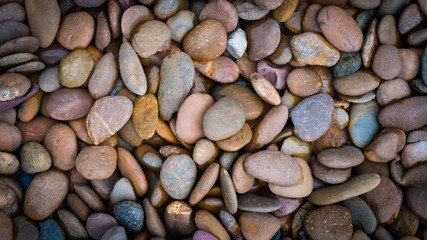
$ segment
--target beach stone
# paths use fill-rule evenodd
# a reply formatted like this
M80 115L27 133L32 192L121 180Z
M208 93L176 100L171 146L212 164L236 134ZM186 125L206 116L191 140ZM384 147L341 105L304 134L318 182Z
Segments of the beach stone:
M9 175L14 173L18 171L20 166L20 162L18 160L15 155L8 153L4 152L0 152L0 174L5 175Z
M120 172L122 176L128 179L131 183L137 197L144 197L148 190L148 185L147 180L143 171L137 160L135 158L129 151L121 147L117 147L118 157L118 167Z
M248 192L254 184L255 180L255 178L250 175L245 171L244 164L245 159L251 154L247 153L242 155L237 159L232 168L231 175L234 186L237 193L242 194Z
M236 81L239 75L239 69L237 64L231 59L224 56L220 56L215 59L211 61L194 61L194 65L197 70L205 76L217 82L224 83L231 83Z
M400 208L398 217L386 228L390 231L389 232L396 236L401 236L405 239L403 236L414 236L416 233L418 229L419 225L419 220L418 216L413 213L412 210L405 205L402 205L401 210Z
M215 183L219 175L220 164L216 163L211 163L207 169L205 171L197 184L191 194L189 200L190 205L194 206L195 205L206 196L206 195L211 189Z
M254 20L258 20L266 16L269 12L269 10L258 7L252 0L247 1L233 0L230 2L233 4L237 11L239 18L246 20L252 21Z
M378 37L379 42L382 44L388 44L397 46L400 40L399 37L399 32L398 34L397 27L395 17L392 15L385 15L387 16L383 16L379 22L377 31Z
M59 225L57 221L52 218L49 218L41 222L39 222L39 239L44 240L52 240L56 239L61 240L65 240L65 234L61 227Z
M6 183L0 182L0 191L1 195L0 200L1 200L0 205L0 211L4 212L5 214L12 215L17 213L19 209L19 204L15 193L13 189L9 187Z
M192 159L186 155L183 154L179 155L174 155L166 159L161 169L160 174L160 178L161 184L164 189L172 198L180 200L186 198L190 193L196 181L196 176L197 170L196 165Z
M227 44L227 38L226 31L224 27L219 21L212 19L200 23L184 38L183 45L183 49L192 59L201 61L212 60L221 55L225 51Z
M26 192L24 201L23 206L23 210L25 215L34 220L38 221L43 220L55 211L60 205L65 198L68 191L69 180L65 174L59 171L55 170L48 170L37 175L30 184Z
M154 20L154 17L150 9L143 5L134 5L136 6L131 6L125 10L122 16L121 17L121 23L120 28L122 33L125 38L130 40L134 31L137 26L146 21Z
M145 74L140 61L136 53L132 47L130 43L124 42L121 46L119 52L119 63L120 73L122 77L124 83L129 90L134 93L138 95L144 95L147 90L147 82Z
M19 147L22 141L22 136L20 130L15 126L11 124L4 122L0 122L0 151L11 152L13 151Z
M427 188L423 187L419 188L408 188L405 194L406 203L411 210L418 216L425 219L427 215L427 210L423 204L422 204L427 198Z
M47 68L41 72L40 76L39 77L39 81L38 81L40 89L46 92L50 93L55 91L61 88L61 85L59 79L59 71L58 67L50 67L52 68Z
M415 28L420 24L421 24L424 18L424 17L418 4L412 4L410 5L409 5L405 8L400 16L397 27L398 27L399 33L403 35L411 31Z
M175 42L181 43L185 37L196 25L196 17L195 13L188 10L181 10L176 14L168 19L166 23L169 28L170 28L172 36L172 40L177 41Z
M323 187L313 191L309 196L308 199L311 203L318 205L328 205L332 204L355 197L368 192L376 188L380 184L381 180L380 176L376 174L372 173L367 173L356 176L343 183L335 185Z
M166 121L170 120L173 114L178 111L180 107L189 93L193 84L195 73L195 69L190 56L183 52L174 52L166 57L162 62L160 70L160 80L158 92L159 115L161 119Z
M397 153L401 151L405 147L406 138L405 134L402 130L395 128L385 128L379 132L369 145L364 149L364 154L367 159L374 162L387 162L398 158Z
M125 178L121 178L120 180L116 182L113 189L110 194L110 200L112 204L115 204L119 202L127 200L131 201L135 201L136 197L132 186L129 180Z
M411 97L392 104L388 105L381 110L378 115L378 121L382 127L386 128L389 127L399 128L406 132L421 128L427 124L427 97L423 96L414 96L416 97Z
M326 183L331 184L337 184L342 183L346 181L350 178L351 174L351 168L345 168L337 169L328 167L321 164L318 160L319 159L312 159L310 162L311 169L313 173L314 176Z
M109 95L112 91L117 82L119 73L119 67L116 58L113 53L109 52L103 56L95 67L93 72L88 81L88 89L90 94L94 99L98 99L105 96Z
M401 154L401 161L403 166L407 169L414 167L414 166L422 164L426 162L427 160L426 156L427 154L426 150L425 150L427 146L427 141L422 140L424 141L419 141L415 143L411 143L406 145Z
M31 84L29 79L23 75L16 73L7 73L0 76L0 101L5 101L12 100L16 98L24 96L30 88Z
M323 34L329 42L339 50L345 52L355 52L360 50L362 46L363 42L363 34L361 30L358 26L355 20L349 15L341 8L336 6L328 6L320 10L317 17L317 21ZM340 34L341 38L337 38L337 34Z
M353 228L351 215L350 211L346 208L342 206L336 205L322 207L314 210L309 211L305 217L304 226L308 234L313 240L320 239L350 239L353 233Z
M307 68L302 67L295 69L290 72L287 78L287 84L290 91L294 94L301 97L307 97L319 93L322 87L322 83L321 78L314 70Z
M362 230L367 234L372 234L375 230L377 226L377 221L374 214L368 205L364 200L359 197L353 197L355 198L348 199L342 202L343 206L347 208L350 212L352 217L352 221L354 226L361 229Z
M327 41L324 37L319 34L310 32L299 34L292 37L290 41L291 51L292 49L293 56L298 63L305 65L318 65L322 66L331 67L335 65L339 61L340 57L340 52Z
M36 225L30 220L27 217L20 215L13 217L12 220L14 224L15 229L14 230L15 238L20 240L21 239L37 239L38 234L38 230Z
M279 105L281 102L280 96L275 88L269 80L268 80L262 75L260 73L254 72L250 77L250 82L255 91L262 100L263 100L267 103L275 106Z
M86 185L78 184L74 184L74 189L81 199L95 212L104 212L105 208L104 204L102 200L97 194L94 190Z
M372 100L366 103L354 104L350 112L350 119L348 127L350 138L354 145L360 148L366 147L371 141L379 130L379 125L377 121L377 116L380 109L376 101Z
M31 30L32 35L36 37L40 40L40 47L45 48L49 46L54 40L58 30L60 22L60 9L57 2L50 0L46 0L42 2L35 3L34 1L26 0L25 5L29 26Z
M166 1L168 0L158 0L154 6L154 13L157 19L164 20L168 19L169 18L179 11L185 9L189 9L189 3L188 1L180 0Z
M118 223L116 219L112 216L104 213L93 213L95 214L91 214L87 220L86 224L86 228L89 235L91 237L95 239L101 239L105 232L109 229L113 227L118 225Z
M85 8L93 8L98 7L105 3L107 1L105 0L91 0L87 1L83 0L75 0L74 3L79 6Z
M381 83L377 89L376 96L377 101L378 103L381 107L385 107L385 106L399 101L405 98L411 97L411 93L410 88L408 83L401 79L392 79L394 80L385 81Z
M245 114L243 106L240 102L230 97L222 98L211 106L208 109L204 114L202 123L203 131L207 138L214 141L222 140L230 137L240 131L244 124L245 120ZM228 119L225 121L223 120Z
M219 238L217 238L213 235L208 232L200 230L199 230L197 231L196 231L193 235L192 239L195 240L216 240Z
M94 66L94 62L90 53L83 49L76 49L68 55L62 59L60 63L58 75L59 79L61 85L68 88L74 88L79 87L85 83L89 77L90 73L91 73Z
M91 180L90 182L97 194L103 199L109 200L109 196L115 184L120 178L121 177L120 175L116 170L111 176L105 179L99 180Z
M196 225L200 230L205 231L210 233L220 240L230 240L230 238L226 230L225 229L217 219L212 214L205 210L200 210L196 212L194 221Z
M172 34L168 26L164 23L160 21L154 20L150 20L152 21L147 21L138 26L134 31L132 38L132 46L138 55L143 58L147 58L157 53L158 52L162 52L166 50L170 47Z
M356 166L360 164L364 161L364 157L362 151L355 147L348 145L346 145L340 148L328 148L318 153L317 158L321 164L327 167L339 169L352 167Z
M375 52L372 64L372 70L379 78L387 80L395 78L400 73L402 65L402 60L398 50L395 46L391 45L380 45ZM383 60L387 59L387 61Z
M20 153L21 167L25 173L32 174L42 172L47 170L51 167L52 161L50 156L48 152L44 146L39 143L35 142L28 142L21 147Z
M246 51L248 43L247 40L247 36L245 32L245 31L240 28L236 28L234 31L228 34L227 45L226 49L234 58L238 59L242 57Z
M288 155L282 152L278 151L266 150L262 150L264 151L259 151L247 157L244 161L244 167L247 173L252 176L256 178L264 181L282 186L290 186L296 184L300 182L302 178L302 170L297 161ZM271 166L275 166L274 168Z
M156 210L148 198L144 198L143 203L144 210L146 215L146 222L147 228L150 234L154 236L161 237L166 237L166 231L164 226Z
M30 75L42 71L45 67L44 63L43 63L39 61L31 61L14 67L9 69L7 72L10 73L19 73L25 75Z
M90 209L84 201L75 193L69 193L67 196L67 203L71 211L76 214L79 219L84 222L86 222L88 217L92 213ZM73 191L74 189L74 184L73 186Z
M133 106L132 101L125 97L121 96L107 96L99 99L94 103L86 118L86 126L88 131L88 135L96 146L101 143L113 135L121 129L131 117Z
M241 130L232 136L230 137L216 142L216 144L221 150L228 151L238 151L250 142L252 137L252 131L249 125L245 123Z
M21 4L14 2L9 2L11 3L6 3L1 6L0 7L0 20L1 22L9 20L11 20L19 22L24 22L26 18L26 12L24 8Z
M59 63L61 59L70 53L68 50L61 46L58 42L54 41L53 42L49 47L45 48L39 48L35 53L40 60L41 61L47 65L53 65Z
M402 195L399 190L395 183L388 178L384 177L381 177L381 182L377 187L361 196L371 208L375 215L379 224L385 224L390 223L396 219L399 213L399 211L402 205Z
M272 18L268 17L261 20L256 21L250 24L245 28L248 38L248 49L247 47L248 58L253 61L257 61L269 56L276 50L279 44L280 40L280 28L277 22ZM266 36L267 34L270 38L264 38L261 36Z
M398 49L402 62L402 66L400 72L397 76L396 78L398 78L402 79L406 81L409 81L415 78L419 72L420 60L417 54L413 51L409 49Z
M99 179L99 180L108 178L112 175L117 165L117 154L115 149L110 146L105 145L103 146L88 146L82 149L76 158L76 167L79 172L87 179L92 180ZM98 158L103 155L102 159Z
M327 132L331 123L333 110L334 109L333 104L332 98L326 94L317 94L306 98L296 105L290 112L290 116L294 125L294 129L295 135L304 141L312 142L318 139Z
M333 84L336 91L340 94L348 96L359 96L367 93L377 88L380 84L380 80L373 74L369 71L365 70L360 70L354 73L340 78L336 78L333 80Z
M188 236L193 234L197 229L194 220L195 213L191 207L185 202L181 201L173 201L167 205L164 215L165 225L167 232L175 236Z
M240 210L252 212L258 212L265 213L272 212L278 210L281 206L280 202L278 200L261 196L255 195L256 194L245 193L247 194L239 195L238 198L238 209Z
M6 34L3 34L0 38L0 44L3 44L9 41L11 41L17 38L29 36L30 34L30 30L25 24L15 21L11 20L7 20L9 21L0 22L0 31L4 32Z
M6 42L1 45L0 46L0 57L4 57L4 56L16 53L26 52L27 53L32 53L36 52L39 47L39 43L40 44L38 39L32 36L24 36Z
M29 62L32 61L37 61L38 59L39 58L35 55L30 53L17 53L13 54L0 58L0 68L5 69Z
M310 4L310 5L307 9L303 19L302 22L302 28L304 32L312 32L321 33L321 30L317 22L317 16L319 11L323 8L322 5L318 4L314 3L316 4Z
M290 18L283 23L286 29L290 31L294 34L298 34L302 33L302 22L306 11L309 6L309 1L304 0L304 1L299 2L295 11L290 17ZM297 1L293 1L294 5Z
M147 139L153 136L156 130L158 121L158 105L157 100L154 95L149 93L142 96L140 96L135 99L133 112L132 115L132 122L135 130L141 139Z
M409 169L403 176L402 181L405 186L412 187L420 187L425 186L426 182L425 176L427 169L427 164L423 164L419 166Z
M349 52L351 53L346 52L342 52L340 55L340 59L335 66L334 65L332 69L335 78L340 78L354 73L358 70L360 69L362 60L361 57L360 53L356 52Z
M114 226L103 233L101 240L127 240L127 236L125 228L121 226Z
M144 220L144 211L142 207L139 203L130 201L124 201L114 205L113 209L113 213L118 222L127 229L133 232L137 232L141 231L143 226Z
M95 30L95 23L93 17L88 13L84 11L79 11L66 14L62 19L61 23L58 30L56 37L57 42L67 49L69 50L73 50L77 48L84 48L88 46L93 37Z
M220 219L222 223L224 226L234 238L241 238L242 236L241 232L240 227L237 221L233 216L233 215L226 211L222 210L221 210L219 214Z
M280 222L277 218L270 214L266 213L260 213L244 212L239 216L239 221L242 233L245 238L249 240L262 239L271 239L276 233L280 228Z
M281 147L280 150L281 151L293 157L299 157L309 162L312 155L312 151L311 147L309 143L301 140L295 136L291 136L286 138L283 142Z
M227 1L221 0L217 0L207 4L202 10L199 15L199 21L201 22L205 21L209 19L213 19L218 21L222 23L225 28L227 33L229 33L236 29L238 22L238 14L236 8L232 4Z

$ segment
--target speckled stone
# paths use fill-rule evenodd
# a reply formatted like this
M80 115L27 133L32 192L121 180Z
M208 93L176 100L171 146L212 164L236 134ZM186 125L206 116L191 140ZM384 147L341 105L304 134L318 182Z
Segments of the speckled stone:
M39 240L65 240L65 234L61 227L59 225L57 221L51 218L49 218L44 221L39 223Z
M113 210L114 215L120 224L122 225L129 230L133 232L138 232L142 229L144 221L144 211L142 207L139 203L130 201L124 201L114 205Z
M182 10L167 20L166 24L168 25L171 30L172 34L172 40L177 41L175 42L181 43L186 35L195 27L196 23L196 18L195 13L187 10Z
M352 216L352 221L354 226L359 228L363 230L364 232L368 234L372 234L375 230L377 226L377 221L374 214L367 203L362 199L359 197L356 197L343 201L343 206L347 208L350 212Z
M332 69L335 78L338 78L346 76L351 74L357 71L361 66L361 56L359 52L341 52L339 61L337 63Z
M377 121L377 116L380 109L376 101L372 100L366 103L354 104L350 112L350 119L348 127L350 137L354 145L360 148L366 147L376 134L379 129L379 125Z
M246 50L248 43L246 33L240 28L238 28L232 32L228 34L226 51L227 50L234 58L238 59L242 57Z
M334 104L333 100L329 95L325 94L317 94L306 98L296 105L290 112L290 116L294 125L294 132L296 136L305 141L309 142L313 142L319 138L328 131L330 125L332 120L332 115L334 108Z
M278 200L261 196L249 193L245 193L247 194L239 195L238 198L238 209L240 210L252 212L262 212L266 213L271 212L278 210L281 206L280 202Z

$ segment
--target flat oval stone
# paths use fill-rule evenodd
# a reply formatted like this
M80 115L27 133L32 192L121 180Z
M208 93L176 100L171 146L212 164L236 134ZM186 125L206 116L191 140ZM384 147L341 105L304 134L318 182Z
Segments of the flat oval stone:
M217 238L213 235L208 232L200 230L199 230L197 231L196 231L193 235L192 239L195 240L216 240L219 238Z
M27 0L25 2L26 10L29 26L31 30L32 35L36 37L40 40L40 47L45 48L49 46L54 40L58 30L60 22L60 9L57 2L50 0L46 0L42 2L35 3L34 1Z
M245 171L244 164L245 159L249 156L249 153L241 155L238 159L237 159L232 168L231 175L232 179L235 189L236 192L242 194L248 192L254 184L255 180L254 178Z
M376 188L380 184L381 180L380 175L369 173L356 176L343 183L331 186L327 186L313 191L308 197L309 201L314 204L323 206L332 204L355 197L368 192Z
M427 150L426 152L427 146L427 141L417 141L419 142L407 144L403 150L401 154L401 157L402 165L407 169L411 168L417 165L425 163L427 160L426 155L427 157Z
M374 214L367 203L362 199L359 197L356 197L343 201L343 206L347 208L350 212L352 217L352 221L354 226L359 228L363 230L366 234L372 234L375 230L377 226L377 222L376 218Z
M350 118L348 128L350 137L354 145L360 148L366 147L376 134L378 132L379 126L377 120L377 116L380 109L376 101L372 100L366 103L354 104L350 112Z
M221 149L225 151L238 151L250 142L252 137L252 131L249 125L245 123L241 130L237 133L230 137L216 142L216 145Z
M181 43L186 35L195 27L196 23L196 17L195 13L188 10L182 10L167 20L166 24L167 24L171 31L172 35L172 40L177 41L175 42Z
M427 182L425 176L425 175L427 171L427 164L423 164L419 166L412 168L404 174L403 178L402 180L404 185L406 185L410 187L420 187L425 186L426 182Z
M121 226L114 226L103 233L101 240L127 240L127 236L125 228Z
M57 42L67 49L69 50L73 50L77 48L84 48L88 46L94 34L95 30L95 23L93 17L84 11L79 11L66 14L62 19L61 23L58 30L56 37Z
M192 59L197 60L205 61L206 60L212 60L221 55L225 50L227 46L227 38L226 31L224 27L219 21L212 19L203 22L196 26L185 38L183 42L183 49Z
M380 106L383 107L392 103L400 101L402 99L407 98L411 96L411 91L408 83L401 79L392 79L394 80L385 81L381 83L377 89L376 96L377 101Z
M272 212L278 210L281 206L280 202L278 200L253 194L247 193L248 194L239 195L238 198L238 209L240 210L252 212L258 212L265 213Z
M14 54L13 54L0 58L0 68L5 69L12 67L29 62L38 60L38 58L36 55L29 53L16 53Z
M98 99L104 96L109 95L112 91L117 82L119 73L119 67L116 58L113 53L109 52L102 57L99 61L95 67L93 72L89 79L88 84L88 88L89 92L94 99Z
M205 210L200 210L196 212L195 219L195 223L196 225L199 229L210 233L216 237L220 240L230 240L230 238L226 230L225 229L217 219L212 214Z
M280 222L277 218L270 214L264 213L260 213L244 212L239 216L239 221L241 228L242 233L245 238L249 240L262 239L271 239L276 233L280 228Z
M90 53L84 49L76 49L69 54L60 61L59 70L59 80L62 86L69 88L74 88L79 87L85 83L89 77L90 73L91 73L94 66L94 61Z
M409 5L405 8L400 16L398 23L398 29L401 34L405 34L409 32L419 25L423 21L424 17L418 4L412 4L410 5Z
M39 47L40 42L39 42L38 38L31 36L23 36L25 37L21 37L11 40L0 45L0 57L3 57L10 54L24 52L28 53L32 53L36 52Z
M69 180L65 174L59 171L55 170L48 170L48 171L38 174L32 181L27 189L23 205L23 209L25 214L32 219L38 221L42 220L46 218L56 210L65 198L68 191Z
M225 206L230 213L234 214L237 212L238 206L238 202L236 193L233 182L227 170L223 168L222 167L219 174L220 178L220 183L222 195L224 200Z
M94 100L92 99L87 90L79 88L74 89L64 88L56 91L49 96L46 101L46 111L49 115L51 117L57 120L64 120L64 121L77 119L86 116L92 106Z
M16 239L36 239L36 236L38 236L38 230L36 225L30 220L26 217L21 215L20 215L13 217L13 219L12 220L15 226L15 233Z
M40 89L46 92L50 93L55 91L61 88L61 85L59 79L59 74L58 76L59 71L58 67L50 67L52 68L47 68L41 72L41 73L39 77L39 81L38 81Z
M23 145L20 151L21 168L25 173L32 174L42 172L47 170L51 167L52 161L50 156L45 147L39 143L35 142L30 142Z
M123 35L126 39L130 39L132 38L132 34L135 28L142 23L146 21L153 20L154 20L154 17L150 9L143 5L137 5L129 7L125 10L123 14L119 19L121 19L121 24L120 28Z
M195 213L191 207L185 202L181 201L174 201L167 205L164 215L165 225L168 232L175 236L187 236L193 234L197 229L194 222L194 217Z
M296 105L290 112L290 116L294 125L294 132L296 136L303 140L308 142L312 142L318 139L328 131L330 125L332 120L332 116L334 105L332 98L326 94L317 94L306 98Z
M80 220L78 219L76 215L69 211L68 210L60 209L57 213L57 218L60 225L64 230L66 234L69 238L77 238L75 239L83 238L87 238L89 237L87 232L84 226Z
M194 65L197 70L204 75L217 82L224 83L228 83L235 82L240 74L238 66L233 60L224 56L220 56L211 61L194 61Z
M283 142L281 147L280 150L281 151L293 157L298 157L302 158L308 162L311 158L312 154L312 150L311 145L307 142L303 141L298 138L294 136L291 136L286 138Z
M341 8L336 6L328 6L319 11L317 18L318 23L322 32L331 44L341 51L346 52L355 52L360 50L362 46L363 42L363 34L361 30L358 26L355 20L349 15ZM341 37L336 37L339 35Z
M7 175L13 174L19 170L20 163L16 157L15 155L4 152L0 152L0 174Z
M206 195L211 189L215 183L219 175L219 173L220 165L217 163L213 163L209 165L209 166L205 171L197 184L191 194L189 200L190 205L194 206L195 205L206 196Z
M397 30L396 21L394 16L392 15L387 15L383 17L382 17L380 21L379 22L377 31L378 37L378 39L381 44L385 44L396 45L400 41L399 38L399 34Z
M5 101L12 100L16 98L24 96L30 88L31 87L31 83L29 79L23 75L16 73L7 73L0 76L0 101Z
M421 128L427 124L427 97L423 96L417 96L405 99L387 106L380 111L378 115L378 121L382 127L390 127L399 128L406 132Z
M372 64L372 69L375 74L382 79L388 80L396 77L400 73L402 65L402 60L398 50L395 46L391 45L380 45L375 52ZM384 61L385 58L388 61Z
M195 71L193 63L189 55L183 52L174 52L166 57L162 62L160 70L160 80L158 92L159 113L160 119L168 121L174 113L178 111L183 102L190 92L195 75Z
M112 216L104 213L93 213L95 214L91 214L87 220L86 224L86 228L89 235L91 237L95 239L101 239L105 232L109 229L113 227L118 225L118 223L116 219Z
M233 216L233 215L226 211L222 210L221 210L219 214L220 219L222 223L232 236L232 237L237 238L241 238L242 236L240 229L240 227L237 221Z
M0 38L0 45L7 42L17 38L24 37L30 35L29 32L29 28L24 24L19 22L13 21L5 21L0 23L0 30L4 33Z
M422 207L425 205L423 204L427 199L427 188L423 187L425 188L408 188L405 194L406 203L407 203L409 208L417 215L422 218L426 218L427 214L426 208Z
M367 93L377 88L380 83L380 79L379 79L369 71L365 70L360 70L352 74L339 78L334 78L333 83L334 87L338 93L348 96L359 96Z
M116 182L113 189L110 194L110 200L112 204L115 204L119 202L127 200L132 201L136 201L136 197L132 186L130 182L127 178L121 178L120 180Z
M184 9L189 9L189 3L188 1L180 0L175 0L171 1L159 0L161 1L157 1L154 7L154 13L156 17L157 18L161 20L165 20L172 16L177 12Z
M20 130L20 129L13 125L5 122L0 122L0 151L11 152L18 148L20 145L22 141L22 136Z
M390 223L396 219L399 213L399 211L402 205L403 198L396 184L388 178L384 177L381 177L381 182L377 187L361 196L371 208L375 215L379 224L385 224Z
M308 212L305 218L304 227L309 235L313 240L326 239L345 239L349 240L353 233L353 228L351 215L350 211L346 208L342 206L336 205L332 205L319 208Z
M319 159L313 159L310 161L310 165L313 175L324 182L330 184L337 184L342 183L346 181L350 178L351 174L351 168L346 168L338 169L327 167L321 164L318 160Z
M230 137L240 131L244 124L245 120L245 115L243 105L238 101L233 98L229 97L224 97L212 105L206 112L203 117L202 128L203 126L203 131L207 138L214 141L222 140Z
M218 0L207 4L202 10L199 15L199 21L202 22L209 19L213 19L217 20L223 24L227 32L228 33L232 32L237 26L238 22L238 14L236 8L232 4L227 1L222 0Z
M149 198L144 198L143 202L143 206L146 216L146 221L147 229L151 235L159 237L166 237L166 231L161 219L160 218L154 207L150 202Z
M401 58L402 64L400 72L397 76L397 77L406 81L409 81L415 78L419 71L420 61L419 56L413 51L409 49L398 49Z
M279 44L280 40L280 28L277 22L272 18L268 17L261 20L256 21L250 24L245 28L248 38L248 49L247 47L248 58L253 61L257 61L262 59L272 54L277 48ZM262 38L268 34L269 38Z
M161 169L160 174L160 180L163 188L172 198L180 200L181 199L185 199L190 193L196 181L196 176L197 170L196 165L192 159L188 156L184 154L179 155L174 155L166 159Z
M147 90L147 82L145 74L140 61L136 53L132 47L130 43L124 42L121 46L119 52L119 63L120 73L122 77L124 83L129 90L134 93L138 95L144 95Z
M300 97L307 97L315 94L320 92L322 85L321 77L314 70L307 68L301 67L303 68L296 68L290 72L287 78L287 84L290 91L294 94Z
M158 117L158 105L157 100L154 95L150 94L146 94L135 99L134 107L132 115L132 120L135 130L142 139L147 139L153 136L155 132L157 127Z
M112 175L117 165L117 154L114 148L105 144L104 146L89 146L82 149L76 158L76 168L86 179L93 180L99 179L99 180L108 178ZM98 157L103 155L103 158Z
M87 219L91 213L91 211L90 209L84 201L75 193L71 193L67 195L67 203L71 211L76 214L76 215L81 221L86 222ZM74 191L74 187L73 185L73 189Z
M19 73L25 75L30 75L42 71L45 67L44 63L43 63L39 61L31 61L14 67L9 69L7 72L10 73Z
M114 205L113 209L113 213L118 222L122 225L127 229L133 232L137 232L141 231L143 226L144 220L144 211L142 207L139 203L130 201L124 201Z
M273 13L273 17L280 22L286 22L292 15L298 7L298 1L293 0L291 1L275 1L280 3L280 5L279 6L268 10L274 10ZM264 6L268 3L263 2L262 4L256 4L262 8L267 9L267 8L260 6ZM254 1L257 2L262 2L260 1ZM274 1L269 1L272 2L276 2ZM271 4L270 7L272 7Z
M137 54L143 58L147 58L159 52L166 51L170 47L171 41L171 31L168 26L164 23L160 21L155 20L151 20L143 23L136 28L133 33L132 40L132 46Z
M358 148L348 145L346 145L340 148L328 148L320 152L317 157L320 163L326 167L342 169L340 168L348 168L356 166L360 164L364 161L364 156L362 152Z
M125 97L121 96L107 96L97 100L93 105L87 116L86 122L86 126L88 131L89 137L91 138L95 145L97 145L113 135L121 129L130 118L132 113L133 107L132 101Z
M64 57L70 53L70 52L55 41L48 47L46 48L39 48L35 54L37 55L40 60L41 61L47 65L52 65L56 64Z
M57 221L52 218L49 218L39 223L39 238L42 239L52 239L65 240L65 234L61 227L59 225Z
M404 147L406 140L406 135L402 130L394 128L387 128L382 130L381 130L371 142L364 150L364 154L368 160L375 162L387 162L392 160L398 158L397 153L401 151Z
M0 19L0 21L12 20L20 22L24 22L26 18L26 12L22 5L21 4L14 2L10 2L12 3L7 3L2 5L0 8L0 16L2 16Z
M237 11L239 18L246 20L258 20L266 16L269 12L269 10L258 7L252 0L247 1L233 0L230 2L233 4Z
M262 150L264 151L259 151L247 157L244 162L244 166L247 173L252 176L256 178L264 181L282 186L290 186L296 184L300 182L302 178L302 170L297 161L288 155L282 152L278 151L266 150Z

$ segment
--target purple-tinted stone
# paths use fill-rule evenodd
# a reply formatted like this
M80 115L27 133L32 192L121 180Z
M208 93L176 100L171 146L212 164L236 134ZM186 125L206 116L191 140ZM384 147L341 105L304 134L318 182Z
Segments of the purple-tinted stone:
M289 214L297 210L300 205L302 201L302 198L289 198L281 196L279 196L266 189L264 189L259 193L263 196L274 199L278 200L282 206L277 210L271 213L276 216L284 216Z
M34 83L32 83L30 88L25 95L11 100L5 101L0 102L0 112L3 112L8 110L16 106L30 98L39 90L39 88L38 84Z
M283 90L286 87L287 77L289 73L292 69L292 67L286 64L286 65L279 66L273 63L269 60L268 59L264 59L260 61L259 61L257 65L257 72L264 76L264 77L272 83L275 88L279 90Z
M200 230L199 230L195 232L193 236L192 240L218 240L215 236L207 232Z
M47 65L53 65L59 63L61 59L70 53L70 52L55 41L48 47L46 48L41 48L35 53L39 59L41 61Z
M119 0L120 5L123 10L124 11L129 8L137 4L137 1L135 0Z

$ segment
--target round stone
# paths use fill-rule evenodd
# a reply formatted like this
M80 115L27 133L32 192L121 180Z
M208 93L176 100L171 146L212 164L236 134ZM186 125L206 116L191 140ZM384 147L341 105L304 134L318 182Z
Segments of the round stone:
M203 8L199 15L199 21L201 22L205 21L209 19L214 19L222 23L225 28L227 33L232 32L237 26L239 17L236 8L232 4L227 1L223 0L218 0L209 3Z
M239 221L242 233L245 238L253 240L258 239L271 239L276 233L280 227L280 222L277 218L270 214L264 213L243 212L239 217Z
M158 52L162 52L166 50L170 47L171 41L172 36L171 31L168 26L164 23L160 21L156 20L150 20L152 21L147 21L138 26L134 31L132 38L132 46L138 55L143 58L147 58L157 53Z
M253 61L257 61L269 56L276 50L279 44L280 40L280 28L277 22L272 18L269 17L256 21L248 25L245 29L245 31L248 37L248 49L247 47L248 58ZM266 39L265 36L270 36Z
M378 47L373 58L372 69L375 74L382 79L388 80L396 77L400 73L402 65L402 60L398 50L395 46L391 45L382 45Z
M101 239L105 232L109 229L113 227L118 225L118 223L116 219L112 216L104 213L93 213L95 214L91 214L87 220L86 224L86 228L89 235L90 236L95 239Z
M296 68L290 72L287 78L287 84L290 91L295 95L302 97L307 97L319 93L322 88L322 84L321 77L314 70L307 68L301 67L303 68Z
M98 179L105 179L111 176L116 168L117 164L117 153L115 149L110 146L107 145L103 146L90 146L83 148L77 156L76 161L76 167L80 174L81 174L87 179L93 180ZM102 158L99 157L102 156Z
M39 143L35 142L29 142L22 146L20 151L21 167L25 173L31 174L45 171L49 169L52 163L51 157L45 147Z
M5 101L12 100L16 98L24 96L30 88L31 87L31 83L29 79L23 75L16 73L7 73L0 76L0 101Z
M142 207L139 203L130 201L124 201L114 205L113 209L113 213L118 222L122 225L127 229L133 232L137 232L141 231L143 226L144 220L144 211Z
M67 49L69 50L73 50L77 48L84 48L88 46L94 34L95 30L95 23L93 17L88 13L84 11L75 12L69 13L63 17L57 33L56 38L57 42Z

